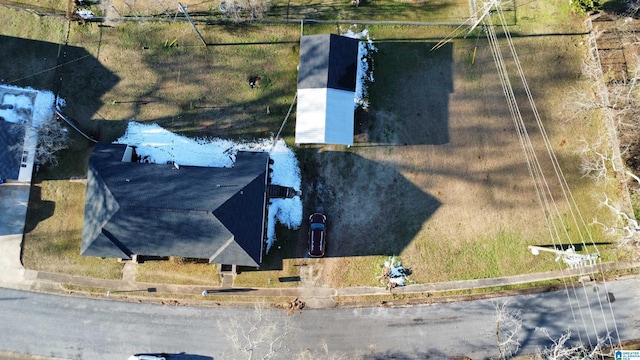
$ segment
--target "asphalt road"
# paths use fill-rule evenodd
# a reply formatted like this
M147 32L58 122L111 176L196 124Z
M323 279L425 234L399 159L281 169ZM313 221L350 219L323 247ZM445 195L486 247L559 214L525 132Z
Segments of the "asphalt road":
M220 329L219 323L228 326L234 320L250 319L254 323L253 309L207 308L131 303L103 300L55 296L0 288L0 350L69 359L125 359L133 353L156 352L183 354L181 358L197 360L234 359L239 357ZM289 351L275 358L295 358L304 351L313 358L322 358L326 353L350 356L356 354L364 355L366 359L404 358L439 359L465 354L475 360L497 355L492 332L495 325L494 303L504 303L503 299L403 307L343 308L324 310L307 310L288 316L281 309L265 309L262 313L266 320L260 327L263 331L270 323L282 329L286 326L297 329L284 339ZM546 327L557 337L568 328L573 328L573 339L581 338L586 343L609 332L623 340L640 338L640 278L607 283L607 290L600 284L561 291L508 298L508 308L520 309L524 325L520 333L523 353L530 353L549 343L544 335L535 331L535 327ZM616 300L610 303L606 301L606 292L614 294ZM262 344L255 345L257 353Z

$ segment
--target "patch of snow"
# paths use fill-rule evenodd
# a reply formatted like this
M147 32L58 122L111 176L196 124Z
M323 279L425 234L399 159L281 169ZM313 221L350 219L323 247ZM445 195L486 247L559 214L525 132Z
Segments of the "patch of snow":
M4 121L16 123L30 123L32 127L37 127L44 121L51 119L53 116L53 109L55 98L52 92L36 90L31 88L22 88L14 86L4 85L0 85L0 116Z
M116 140L115 143L136 146L136 152L143 157L147 158L149 162L162 164L173 162L180 165L210 167L232 167L237 151L234 141L218 139L192 139L169 131L156 124L145 124L134 122L130 122L124 136Z
M272 171L271 176L271 183L277 185L291 187L298 191L301 189L301 175L299 165L296 157L292 150L286 146L285 140L279 140L270 151L270 156L274 163L271 166ZM275 229L276 220L280 223L291 229L297 229L301 224L303 215L302 211L303 207L300 197L296 197L287 199L271 199L269 207L267 229L267 241L266 252L268 253L273 244L276 240Z
M373 61L370 54L378 51L368 33L368 29L365 29L359 32L353 31L355 26L344 30L341 29L341 35L361 40L359 44L357 71L355 95L355 107L361 106L366 109L369 105L368 100L368 93L367 84L374 82L373 69Z
M32 127L38 127L44 122L49 120L53 118L54 114L55 95L51 92L47 91L38 91L38 94L36 98L33 111L32 122Z
M272 139L264 139L252 142L239 143L218 138L208 139L193 139L173 133L155 124L143 124L135 122L130 122L124 136L116 140L115 143L137 146L136 152L153 163L165 163L172 162L179 165L213 167L232 167L238 151L265 151L270 153L270 157L274 162L271 166L271 184L290 187L300 191L301 185L301 176L298 162L292 150L286 146L285 140L280 140L274 145ZM302 201L298 196L290 199L272 199L268 209L267 230L267 253L276 240L275 229L276 221L291 229L297 229L302 224Z
M66 100L65 100L62 98L58 97L56 100L56 109L60 110L65 107L66 107Z

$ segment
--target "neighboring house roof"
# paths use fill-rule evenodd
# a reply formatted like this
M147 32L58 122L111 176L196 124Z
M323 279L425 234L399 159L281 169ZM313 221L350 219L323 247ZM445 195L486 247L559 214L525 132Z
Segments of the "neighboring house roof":
M23 182L30 182L32 176L38 137L37 129L42 123L54 117L54 109L55 97L52 92L19 87L8 85L0 85L0 178Z
M25 128L23 125L0 120L0 179L18 180L21 162L22 146L24 140Z
M261 263L266 203L268 154L264 152L238 152L233 168L217 168L122 162L127 145L98 143L95 148L89 162L81 255L129 259L133 255L160 256L178 256L192 258L207 258L212 263L231 264L257 267Z
M298 71L298 92L295 143L322 143L352 145L353 140L356 80L359 40L332 34L302 36L300 46L300 61Z

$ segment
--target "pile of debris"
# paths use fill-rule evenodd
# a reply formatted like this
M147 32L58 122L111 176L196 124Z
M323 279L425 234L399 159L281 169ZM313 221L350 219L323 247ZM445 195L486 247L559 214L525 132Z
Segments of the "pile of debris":
M405 286L407 281L411 281L407 278L412 272L410 269L403 267L401 261L396 259L395 257L390 257L389 260L385 261L383 265L383 271L380 277L380 283L385 286L385 288L390 290L398 286Z
M286 311L288 316L289 315L290 315L297 311L301 313L301 311L305 306L305 305L304 301L300 300L297 297L291 301L288 301L281 305Z

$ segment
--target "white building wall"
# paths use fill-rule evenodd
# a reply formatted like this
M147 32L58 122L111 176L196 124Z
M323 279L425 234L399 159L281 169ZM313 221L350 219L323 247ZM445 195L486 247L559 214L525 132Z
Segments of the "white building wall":
M326 109L326 88L320 88L318 89L299 89L298 93L296 123L295 142L299 144L310 143L325 143Z
M332 89L327 89L327 106L326 115L325 138L325 143L332 144L353 145L354 127L354 121L355 107L354 102L355 96L354 92Z
M295 141L298 145L308 143L315 144L333 144L352 145L354 129L354 102L355 94L349 91L321 88L319 89L298 89Z

